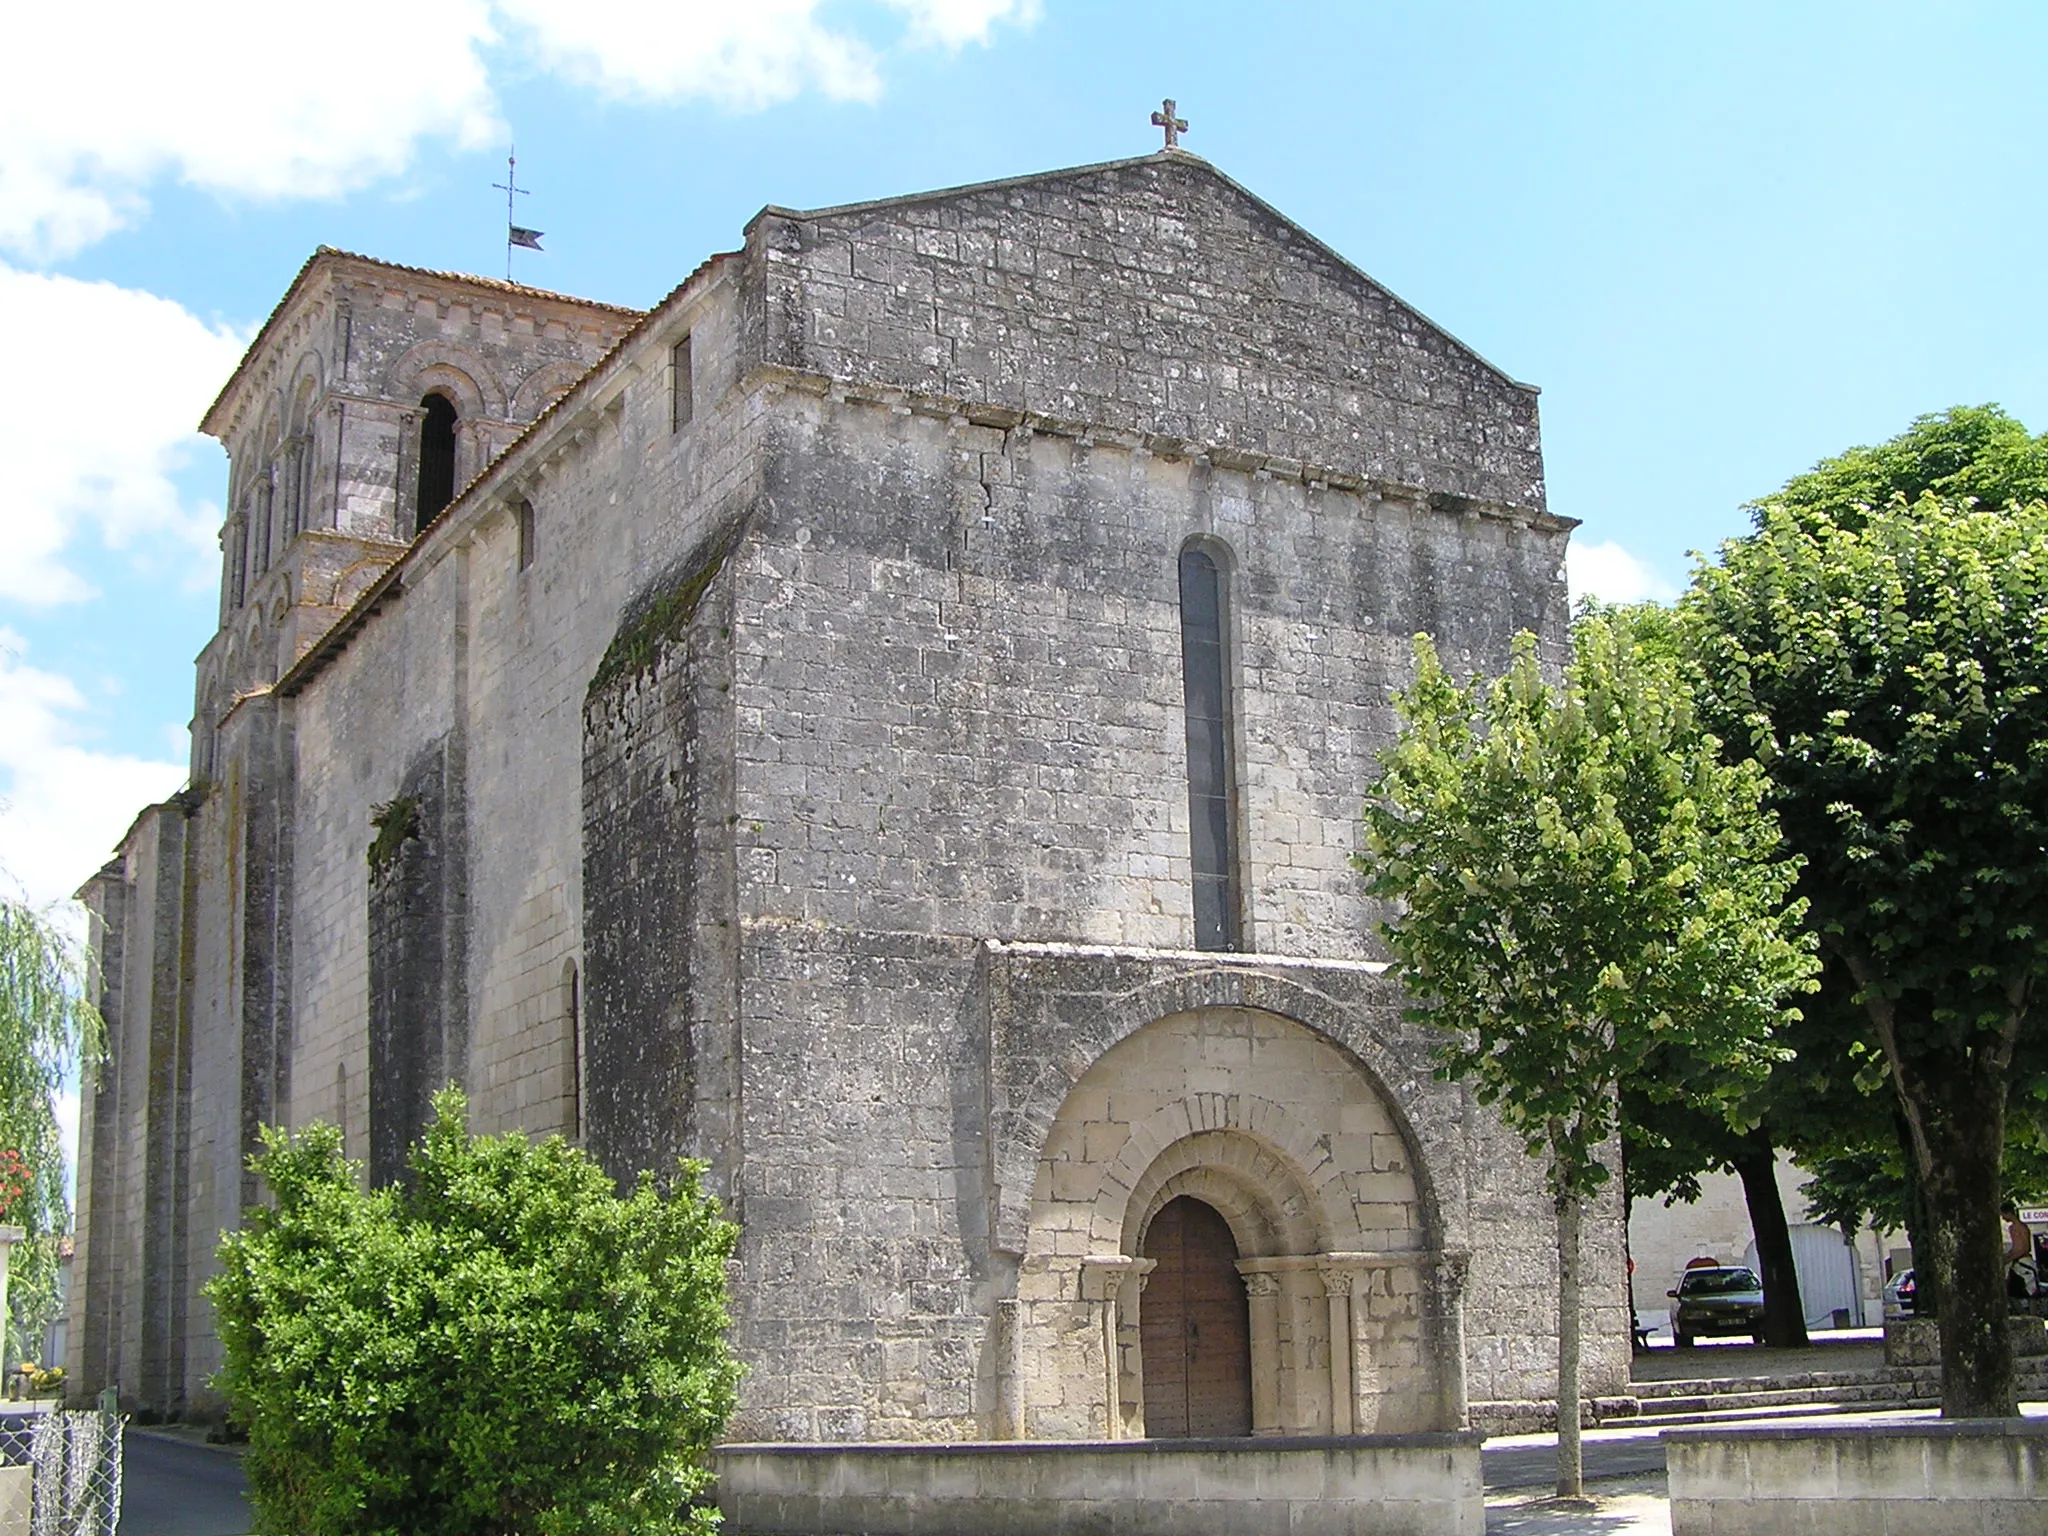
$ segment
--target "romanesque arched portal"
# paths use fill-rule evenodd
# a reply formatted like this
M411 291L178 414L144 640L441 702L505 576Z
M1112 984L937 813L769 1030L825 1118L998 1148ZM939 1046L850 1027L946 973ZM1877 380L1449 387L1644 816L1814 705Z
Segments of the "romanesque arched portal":
M1017 1300L1018 1432L1028 1437L1391 1432L1444 1427L1445 1372L1458 1370L1439 1318L1426 1315L1437 1246L1429 1230L1410 1138L1389 1100L1352 1056L1311 1028L1263 1009L1219 1006L1160 1017L1110 1048L1078 1078L1055 1117L1039 1158ZM1242 1419L1220 1404L1229 1387L1226 1354L1174 1343L1174 1334L1233 1307L1242 1307L1249 1399ZM1218 1254L1226 1250L1235 1288L1217 1282ZM1170 1291L1152 1295L1163 1264L1171 1268ZM1174 1380L1154 1386L1147 1375L1164 1368Z

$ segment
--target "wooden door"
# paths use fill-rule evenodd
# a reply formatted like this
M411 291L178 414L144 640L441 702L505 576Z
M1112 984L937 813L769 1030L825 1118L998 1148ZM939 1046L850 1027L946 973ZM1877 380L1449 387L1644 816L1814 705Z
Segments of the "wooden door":
M1170 1201L1154 1218L1144 1240L1143 1256L1158 1261L1140 1297L1141 1343L1146 1434L1150 1437L1173 1438L1250 1435L1251 1411L1248 1303L1244 1284L1236 1269L1237 1249L1226 1221L1214 1208L1189 1196Z

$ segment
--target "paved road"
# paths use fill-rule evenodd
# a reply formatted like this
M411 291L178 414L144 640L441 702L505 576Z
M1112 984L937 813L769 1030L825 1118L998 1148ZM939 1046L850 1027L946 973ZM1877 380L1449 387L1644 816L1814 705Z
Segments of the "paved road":
M1582 1440L1582 1464L1588 1481L1632 1477L1648 1473L1661 1474L1666 1470L1663 1446L1656 1429L1586 1431ZM1553 1436L1518 1436L1499 1442L1489 1442L1482 1450L1483 1477L1488 1491L1556 1485L1557 1452Z
M129 1427L123 1439L123 1497L120 1536L247 1536L253 1526L239 1457L217 1448Z

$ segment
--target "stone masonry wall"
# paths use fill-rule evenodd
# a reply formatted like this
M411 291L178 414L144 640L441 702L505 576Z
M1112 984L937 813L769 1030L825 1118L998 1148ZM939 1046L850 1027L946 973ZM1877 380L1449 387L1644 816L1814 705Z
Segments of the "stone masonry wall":
M1166 434L1202 448L1234 447L1452 496L1540 511L1544 497L1535 397L1198 157L1175 153L968 189L806 214L770 208L749 231L766 264L760 355L764 360L856 382L1046 414L1106 431Z
M989 942L1142 948L1161 972L1207 976L1281 956L1349 964L1371 955L1371 911L1352 868L1358 804L1420 628L1458 665L1498 668L1517 628L1535 629L1553 662L1565 643L1564 524L1543 514L1533 399L1196 160L1172 157L881 208L757 220L746 256L715 263L406 556L384 604L272 697L227 711L217 783L195 811L193 1082L271 1084L279 1117L339 1121L353 1157L371 1151L372 814L444 742L449 840L466 860L457 1014L476 1126L544 1132L574 1125L570 979L585 976L585 1049L654 1024L670 1031L658 1096L691 1105L670 1143L705 1156L743 1229L736 1340L752 1367L735 1432L771 1438L954 1438L988 1432L1002 1410L995 1321L1014 1291L1038 1125L1019 1095L1095 1059L1057 1009L1034 1043L998 1018ZM1538 1295L1548 1216L1534 1176L1488 1116L1442 1089L1420 1105L1441 1231L1478 1254L1467 1318L1474 1395L1526 1396L1552 1367ZM1193 955L1176 555L1194 536L1225 550L1248 960ZM251 906L243 781L262 750L289 750L290 857L276 901L290 944L274 1063L248 1056L239 928ZM681 657L589 712L589 686L642 599L732 528L742 530ZM402 425L365 414L344 434L338 520L367 539L404 481ZM232 1222L245 1095L195 1094L193 1230ZM489 310L386 297L375 304L438 345ZM1315 1025L1364 1057L1394 1002L1356 999ZM628 977L636 927L619 878L648 897L659 956ZM689 335L694 419L677 427L669 360ZM212 1348L202 1311L190 1311L187 1378ZM535 545L525 560L514 506L532 506Z
M462 784L450 774L450 740L445 736L421 750L407 767L395 797L381 808L382 823L372 844L368 913L369 1172L373 1183L387 1183L402 1176L409 1149L420 1139L430 1119L430 1098L444 1083L465 1081L467 928L466 823Z
M1233 551L1231 583L1244 877L1255 950L1347 960L1371 953L1371 911L1352 868L1358 799L1394 723L1389 696L1409 675L1409 634L1425 627L1464 665L1500 666L1515 628L1536 627L1554 659L1562 636L1561 531L1053 432L984 428L938 409L791 392L778 419L770 497L735 567L736 859L743 927L742 1026L747 1048L743 1349L757 1362L738 1433L774 1438L949 1437L986 1433L999 1412L989 1322L1014 1284L1016 1242L990 1230L1011 1187L990 1181L988 1045L974 1030L971 944L984 937L1186 949L1192 936L1175 556L1188 536L1216 538ZM1518 1149L1458 1096L1428 1108L1435 1177L1466 1187L1458 1222L1483 1258L1488 1290L1467 1315L1475 1394L1533 1394L1555 1365L1521 1292L1549 1274L1547 1207ZM1614 1307L1589 1318L1597 1337L1626 1339ZM962 1395L962 1356L974 1359L974 1392ZM1599 1345L1590 1377L1617 1369Z
M368 1152L366 1081L373 1070L361 1018L368 987L368 849L373 809L399 793L405 763L439 737L459 730L463 740L468 856L468 1087L476 1128L544 1133L573 1128L567 1006L584 964L582 759L584 695L631 599L716 527L735 520L752 494L751 403L735 394L730 292L710 283L647 342L656 357L687 328L696 351L700 408L690 429L671 432L666 376L659 364L632 379L606 406L564 424L561 439L518 467L517 493L534 507L532 561L521 566L516 518L502 501L456 530L436 529L403 572L406 593L360 632L293 700L302 769L296 885L298 1046L291 1117L343 1123L353 1157Z
M591 685L584 712L583 818L587 1014L585 1116L590 1147L625 1185L640 1168L664 1171L699 1146L698 1095L730 1075L731 988L719 985L737 938L727 893L731 826L721 789L731 752L729 711L730 583L719 579L738 530L717 531L629 607Z

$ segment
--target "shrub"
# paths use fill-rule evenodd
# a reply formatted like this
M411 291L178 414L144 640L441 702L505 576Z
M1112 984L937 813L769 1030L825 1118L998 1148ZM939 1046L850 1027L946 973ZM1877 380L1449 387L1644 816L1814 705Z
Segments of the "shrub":
M737 1234L701 1188L699 1166L682 1163L665 1191L648 1172L625 1197L590 1158L556 1136L536 1145L519 1136L471 1137L461 1093L436 1095L434 1122L412 1156L409 1184L365 1192L334 1128L316 1123L295 1136L270 1127L252 1164L276 1199L221 1242L221 1272L207 1288L218 1315L225 1365L215 1380L250 1439L246 1464L261 1536L659 1536L711 1530L716 1513L691 1504L710 1480L703 1461L733 1404L739 1369L728 1350L724 1268Z

